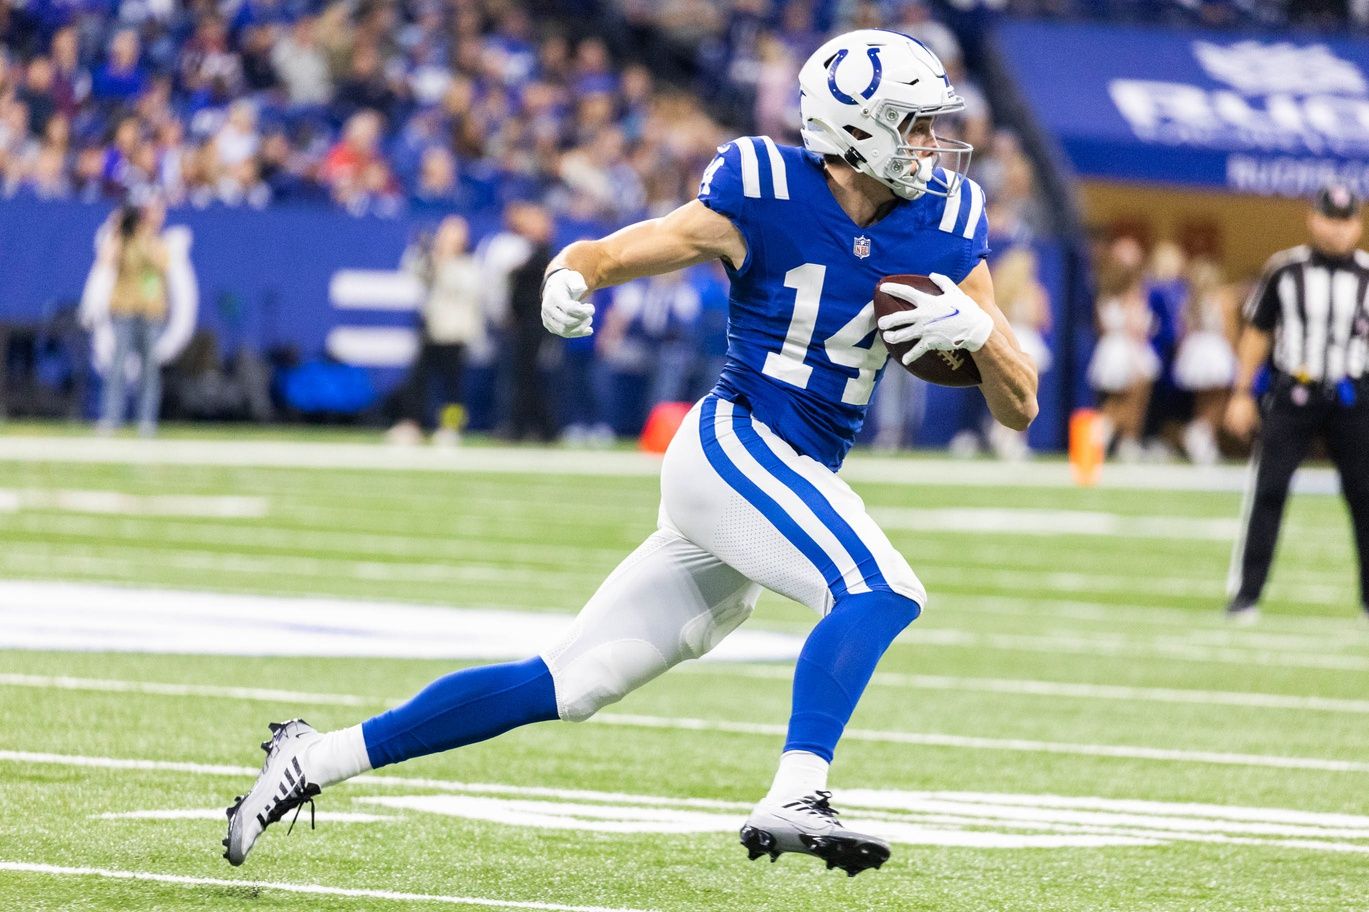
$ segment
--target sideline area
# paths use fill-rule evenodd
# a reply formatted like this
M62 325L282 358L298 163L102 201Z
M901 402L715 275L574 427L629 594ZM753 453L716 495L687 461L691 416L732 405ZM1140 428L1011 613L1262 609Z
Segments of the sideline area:
M226 432L222 437L142 439L29 433L0 435L0 462L175 465L234 467L313 468L367 470L650 477L659 473L660 457L623 449L592 450L523 446L476 446L448 449L356 442L353 436L342 441L243 439ZM941 456L883 456L856 449L841 472L848 481L916 486L976 487L990 485L1043 488L1074 487L1068 465L1056 456L1021 462L952 459ZM1249 473L1244 465L1201 467L1184 464L1108 464L1103 469L1099 486L1106 489L1244 491ZM1293 490L1300 493L1335 494L1340 490L1334 470L1317 465L1298 471Z

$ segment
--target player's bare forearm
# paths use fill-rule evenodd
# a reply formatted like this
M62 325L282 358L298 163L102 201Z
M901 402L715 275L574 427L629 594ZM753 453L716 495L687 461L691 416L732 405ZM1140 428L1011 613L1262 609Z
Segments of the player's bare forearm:
M1038 377L1034 363L1021 349L1009 324L995 303L993 287L987 264L981 262L960 285L961 289L978 303L994 320L994 330L984 345L973 355L982 377L981 391L995 420L1014 430L1025 430L1035 418L1039 410L1037 399Z
M982 377L981 391L995 420L1007 427L1019 431L1025 430L1035 418L1039 409L1036 396L1038 381L1037 372L1029 357L1021 351L1009 328L996 328L992 336L973 357Z
M1255 375L1269 357L1273 342L1272 333L1248 325L1244 327L1238 342L1237 353L1238 365L1234 388L1237 394L1248 394L1252 390Z
M635 223L599 240L575 242L565 248L553 261L549 269L568 267L583 275L590 290L615 285L645 276L662 274L719 258L736 265L742 263L746 255L746 246L741 234L729 219L712 211L698 201L692 201L663 217Z

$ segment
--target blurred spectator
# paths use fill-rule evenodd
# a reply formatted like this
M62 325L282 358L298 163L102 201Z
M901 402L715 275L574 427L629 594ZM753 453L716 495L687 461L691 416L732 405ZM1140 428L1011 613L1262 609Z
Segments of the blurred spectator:
M277 42L271 54L271 63L285 88L289 103L298 106L323 106L332 98L332 82L327 57L317 39L315 18L307 15L299 18L284 37Z
M999 256L993 264L992 273L996 301L1012 328L1021 349L1032 359L1039 376L1047 373L1052 365L1051 349L1046 340L1051 327L1051 306L1046 290L1039 280L1037 256L1029 246L1019 246ZM1017 432L990 419L988 424L987 436L990 447L997 456L1006 459L1022 459L1029 454L1026 432Z
M900 0L896 4L898 15L894 22L886 27L914 38L931 50L949 70L953 67L959 68L963 60L961 45L955 34L949 27L933 18L931 6L926 0ZM951 80L960 94L964 95L960 80L952 75Z
M219 168L231 171L258 154L260 146L260 138L257 131L257 109L251 101L239 100L230 105L226 119L213 139L214 152Z
M178 65L180 84L183 91L196 98L221 102L231 98L242 89L242 70L241 59L229 46L227 28L221 17L211 15L200 20L192 36L183 47Z
M1108 445L1122 461L1139 461L1143 452L1141 440L1152 387L1161 367L1150 342L1153 318L1145 297L1143 283L1144 250L1134 238L1122 237L1112 243L1100 272L1097 320L1100 336L1088 368L1088 380L1100 397Z
M57 111L57 104L54 95L54 71L50 59L39 56L30 61L25 73L23 84L16 93L17 99L25 106L28 116L27 133L34 135L43 135L49 121Z
M882 453L895 453L915 444L926 411L927 383L890 362L875 392L872 409L876 432L873 444L875 450Z
M154 350L168 311L167 274L170 254L160 234L165 214L164 207L155 203L142 208L127 206L116 210L109 219L97 255L99 263L113 271L113 283L108 308L114 332L113 356L105 380L98 431L109 434L124 422L129 355L134 355L138 363L138 432L145 437L155 433L161 398L160 368Z
M451 153L441 146L431 146L423 153L416 186L410 200L416 208L454 208L462 202L455 161Z
M52 95L57 108L70 118L74 116L91 92L91 76L80 60L78 36L74 26L67 26L54 33L50 48L54 72L52 87Z
M96 69L91 79L91 95L99 101L114 104L129 102L147 86L147 74L140 64L141 48L137 32L132 29L124 29L115 33L110 43L106 61Z
M551 215L543 206L522 203L511 212L510 225L529 245L529 255L509 274L509 300L512 336L509 357L513 374L513 389L509 435L516 440L550 441L555 435L549 391L544 380L544 370L548 366L546 353L554 343L541 324L541 287L543 276L553 254L551 243L553 227Z
M1223 282L1219 267L1210 261L1196 260L1190 265L1189 288L1183 316L1183 330L1174 367L1175 381L1180 388L1191 393L1194 398L1192 417L1181 436L1185 454L1196 464L1213 464L1220 456L1216 435L1236 373L1236 357L1232 341L1236 314L1236 298Z
M266 25L252 25L245 28L240 38L242 79L245 89L253 93L265 93L276 89L280 84L272 58L275 40L273 30Z
M799 124L797 78L800 65L806 54L795 50L775 35L767 32L758 41L759 67L756 83L754 119L758 133L770 136L780 142L791 143L797 141Z
M356 212L365 211L370 204L393 200L398 191L388 167L380 152L380 141L383 122L381 116L373 111L365 110L352 115L345 125L342 138L329 150L323 162L320 176L331 192L333 199Z
M485 326L481 297L482 275L475 258L468 252L469 228L464 219L450 215L441 222L432 238L410 248L404 255L404 268L416 277L426 291L420 311L420 346L403 398L401 419L386 436L393 442L412 443L421 439L422 428L435 425L430 419L432 394L436 387L439 407L433 443L452 446L459 442L462 406L461 387L466 348L484 342Z
M612 309L602 324L600 344L617 373L638 377L646 395L644 404L647 409L663 402L685 401L691 389L699 353L697 334L701 309L701 296L686 270L629 282L615 290Z
M347 73L337 84L333 104L339 117L344 118L358 111L367 110L375 112L384 118L385 124L395 123L400 96L385 74L381 55L377 47L368 43L358 43L353 50Z
M1144 280L1147 303L1152 315L1150 343L1159 361L1159 371L1148 408L1144 435L1148 440L1147 452L1159 460L1169 460L1173 455L1171 443L1180 433L1179 428L1187 420L1190 402L1174 380L1174 364L1183 323L1183 314L1189 294L1186 272L1188 259L1180 246L1172 241L1163 240L1153 245Z

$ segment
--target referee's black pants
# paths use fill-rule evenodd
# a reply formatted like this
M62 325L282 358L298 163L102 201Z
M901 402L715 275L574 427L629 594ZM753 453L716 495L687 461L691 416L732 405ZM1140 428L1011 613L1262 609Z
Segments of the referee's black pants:
M1253 491L1247 493L1245 523L1233 557L1230 590L1236 601L1257 603L1269 574L1291 479L1317 437L1323 438L1340 476L1343 493L1350 508L1358 551L1362 605L1369 606L1369 384L1361 383L1354 406L1340 404L1334 393L1312 386L1300 386L1283 377L1265 398L1262 430L1251 462L1254 475Z

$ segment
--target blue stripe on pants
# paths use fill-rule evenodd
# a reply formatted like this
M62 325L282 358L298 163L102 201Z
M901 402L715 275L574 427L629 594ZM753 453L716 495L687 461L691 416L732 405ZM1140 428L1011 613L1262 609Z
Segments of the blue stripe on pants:
M704 452L711 466L727 484L753 506L792 544L815 566L827 582L835 599L846 594L845 582L840 571L830 557L795 520L772 498L742 472L727 456L718 440L715 425L718 399L710 395L703 402L700 419L700 434Z
M823 495L819 489L781 459L765 442L753 426L750 414L739 410L734 413L733 427L739 440L756 461L782 484L797 493L818 519L832 534L852 558L862 579L874 589L889 588L874 556L855 531Z

